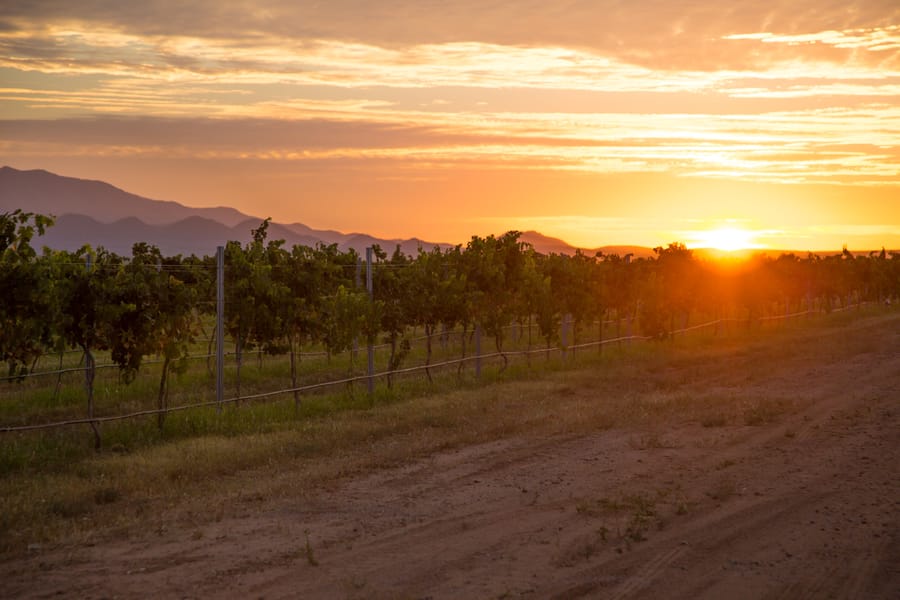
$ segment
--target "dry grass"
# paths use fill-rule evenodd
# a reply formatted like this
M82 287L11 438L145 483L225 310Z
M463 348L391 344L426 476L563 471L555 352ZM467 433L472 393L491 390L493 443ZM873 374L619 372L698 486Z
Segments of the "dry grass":
M818 353L831 351L828 341L848 350L858 337L858 344L868 343L867 334L885 327L897 327L900 320L896 313L855 320L838 328L820 326L752 339L686 341L647 346L648 351L616 357L611 353L575 368L476 388L437 393L272 425L261 432L183 438L130 451L109 451L75 462L66 469L32 470L13 473L0 480L0 551L19 553L36 543L44 544L65 538L85 541L127 528L148 526L196 528L196 523L221 518L223 513L272 498L299 495L335 479L408 462L442 450L519 435L575 435L614 427L656 432L672 416L709 426L766 424L795 407L787 399L762 397L756 383L790 354L794 366L816 363ZM667 447L663 433L634 438L641 448ZM716 497L728 496L725 488L713 491Z

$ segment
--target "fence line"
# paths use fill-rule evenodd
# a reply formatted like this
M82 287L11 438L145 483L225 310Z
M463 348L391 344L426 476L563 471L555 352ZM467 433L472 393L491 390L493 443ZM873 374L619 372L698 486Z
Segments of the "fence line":
M30 372L22 375L0 377L0 382L6 382L17 381L28 378L63 374L86 371L88 367L75 367L65 369ZM808 309L789 314L759 317L753 320L760 321L782 320L812 314L819 314L821 310ZM503 330L520 329L532 329L538 325L532 323L528 324L513 323L502 327ZM328 351L296 352L297 357L324 357L329 355ZM840 312L871 303L867 301L833 308L826 312ZM214 353L185 356L184 360L202 360L216 357ZM448 334L465 335L466 332L459 331L441 332L431 335L432 339L441 337ZM717 323L732 322L745 322L750 319L730 318L723 318L716 321ZM96 364L95 369L102 369L119 368L114 363ZM704 324L670 332L672 335L707 326ZM253 356L265 353L261 350L252 350L242 351L241 355ZM162 364L164 360L142 360L142 365L151 365ZM620 319L608 319L601 322L605 327L618 323ZM415 342L427 340L429 335L410 338L409 342ZM385 343L372 346L375 350L388 348L390 344ZM354 351L348 350L332 355L337 357ZM76 349L62 351L69 354L82 351ZM225 356L231 357L236 356L237 352L226 352ZM600 322L597 318L588 323L595 326ZM59 353L45 355L49 357L56 357ZM208 343L211 339L201 340Z
M435 363L352 377L244 396L239 396L217 401L216 400L164 408L138 411L121 415L75 419L41 424L0 427L0 434L31 431L86 424L96 424L140 417L179 412L191 409L239 403L245 401L262 400L282 395L306 392L333 386L367 382L376 378L385 378L433 369L508 356L522 356L591 348L604 345L629 341L647 341L655 338L651 336L630 335L568 346L564 348L560 346L479 354ZM668 332L671 336L711 327L730 322L746 322L746 319L723 318ZM818 314L818 311L807 310L790 314L761 318L757 320L782 320L810 314ZM849 305L831 310L831 312L840 312L854 308ZM869 303L861 303L853 306L861 306Z
M23 379L87 371L87 367L73 367L59 370L41 370L15 376L0 377L0 382L18 381ZM809 310L782 316L761 317L756 320L777 320L812 313L816 311ZM439 339L446 335L473 335L473 330L466 332L461 331L437 332L430 337ZM300 357L326 357L329 353L325 351L312 351L310 352L298 352L294 355ZM183 360L203 360L217 357L215 353L188 355ZM535 329L536 324L527 325L511 324L503 327L504 330L517 329ZM265 353L261 349L241 351L241 356L254 356ZM120 368L114 363L103 363L95 365L96 370L103 369ZM164 360L154 359L140 361L142 366L163 364ZM427 340L429 336L416 336L408 341L417 342ZM376 350L389 348L390 344L385 343L373 345ZM719 319L718 322L741 322L745 319L731 318L733 319ZM618 320L612 319L601 321L606 326L616 324ZM831 310L831 313L849 309L849 307L842 307ZM353 349L331 355L338 356L353 352ZM229 357L237 356L237 352L226 352L224 356ZM64 353L69 354L84 351L78 350L68 350ZM673 334L691 330L691 328L670 332ZM589 325L597 325L599 320L589 321ZM57 357L59 353L45 355L49 357Z
M520 351L498 352L476 355L434 363L376 373L372 376L364 375L279 390L229 398L219 402L215 400L159 409L151 409L120 415L101 417L74 419L50 423L19 426L10 426L0 427L0 433L20 432L54 428L75 425L107 422L139 417L178 412L190 409L207 407L222 404L235 404L239 402L259 400L287 394L306 392L327 387L365 382L372 378L383 378L391 376L408 374L429 369L438 369L470 362L508 356L540 354L550 351L560 352L562 348L556 346L552 348L542 348ZM652 338L645 336L629 336L569 347L573 348L631 340L647 340Z
M65 369L36 371L16 376L0 377L0 382L10 382L30 378L87 371L87 367L74 367ZM325 351L295 352L299 358L327 357L329 353ZM472 331L467 332L459 331L442 331L432 334L431 339L438 339L446 335L471 335ZM196 354L183 357L184 360L203 360L216 357L215 352L205 354ZM538 327L534 324L524 325L511 324L501 328L507 330L519 328L526 329ZM265 353L262 349L241 351L241 356L254 356ZM163 360L157 359L141 360L141 366L163 364ZM116 363L102 363L95 365L95 369L119 368ZM427 340L430 336L424 335L408 339L412 342L419 342ZM383 350L391 346L387 343L373 345L374 350ZM353 352L353 350L347 350L331 355L338 356ZM226 352L224 356L229 357L237 356L237 352ZM76 349L63 351L68 354L84 351ZM605 320L604 325L614 324L615 320ZM59 353L44 355L48 357L57 357ZM200 340L208 344L211 340ZM597 324L597 319L590 323Z

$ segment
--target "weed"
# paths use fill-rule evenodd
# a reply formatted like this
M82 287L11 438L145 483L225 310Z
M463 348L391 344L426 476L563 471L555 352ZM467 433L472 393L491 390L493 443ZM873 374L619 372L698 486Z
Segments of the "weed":
M602 544L606 542L607 529L604 526L593 535L589 534L582 536L568 547L556 561L559 566L564 566L571 567L578 563L588 561L602 550Z
M711 491L707 492L707 496L713 500L720 502L726 501L736 493L736 489L734 483L730 480L724 479L719 481L719 482Z
M565 397L570 397L576 395L576 390L571 386L567 385L563 385L556 390L555 393L560 396Z
M589 560L593 556L597 553L598 549L597 544L593 541L588 541L579 546L576 551L576 556L581 559L585 561Z
M625 533L625 537L629 540L636 542L644 541L646 538L645 533L651 525L655 523L660 526L662 522L657 515L656 502L648 498L644 495L638 494L628 498L629 505L631 506L632 510Z
M121 495L118 489L111 487L104 487L96 490L94 494L94 500L96 504L101 505L114 503L120 499Z
M88 514L92 509L92 502L87 498L83 497L64 499L66 498L55 499L47 504L47 509L50 514L66 519L74 519Z
M728 420L726 416L722 414L711 414L703 417L700 422L702 426L706 428L721 427L727 425Z
M315 557L314 552L309 540L309 532L308 530L304 532L305 534L305 552L307 563L311 566L315 567L319 565L319 563Z
M584 500L577 502L575 508L577 513L587 516L595 516L595 512L594 508L593 503Z
M669 449L677 447L674 444L668 441L662 436L656 433L643 435L638 438L633 437L629 440L629 444L632 448L641 450L654 449Z
M789 402L781 400L760 400L745 409L744 414L744 421L747 426L758 426L776 422L790 407Z
M644 541L648 538L644 535L647 529L646 524L643 519L637 518L632 518L627 527L624 534L625 539L630 542L639 542Z

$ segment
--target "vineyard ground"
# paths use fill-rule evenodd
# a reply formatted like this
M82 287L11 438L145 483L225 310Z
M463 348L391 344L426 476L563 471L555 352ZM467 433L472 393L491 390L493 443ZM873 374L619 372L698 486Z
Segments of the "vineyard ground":
M330 451L217 471L183 464L167 476L169 484L142 495L133 489L72 518L78 523L56 538L14 545L0 561L0 595L5 597L474 598L897 598L900 584L900 314L890 313L837 319L826 325L781 331L689 349L674 344L657 357L608 370L592 367L419 399L415 405L390 405L359 414L334 416L330 427L353 443L332 446ZM139 469L150 454L110 458L122 469ZM196 446L182 446L183 462L198 462ZM105 462L106 485L116 489L114 464Z

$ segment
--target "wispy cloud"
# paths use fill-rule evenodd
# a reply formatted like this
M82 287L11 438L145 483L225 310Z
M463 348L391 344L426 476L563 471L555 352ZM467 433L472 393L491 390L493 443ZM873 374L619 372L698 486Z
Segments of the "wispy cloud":
M877 183L897 185L900 166L900 106L874 105L859 109L826 109L744 116L687 115L499 113L452 113L379 110L364 111L338 103L304 101L291 120L251 117L210 120L197 117L165 119L141 117L9 122L4 125L4 148L9 154L120 154L293 161L391 161L396 169L477 164L486 169L526 168L610 173L663 172L695 177L742 178L783 183Z
M829 30L810 33L793 34L757 33L724 35L724 39L737 40L756 40L766 43L796 45L819 44L845 49L863 49L873 52L884 52L900 50L900 25L891 25L884 27L860 29L853 29L842 31Z

